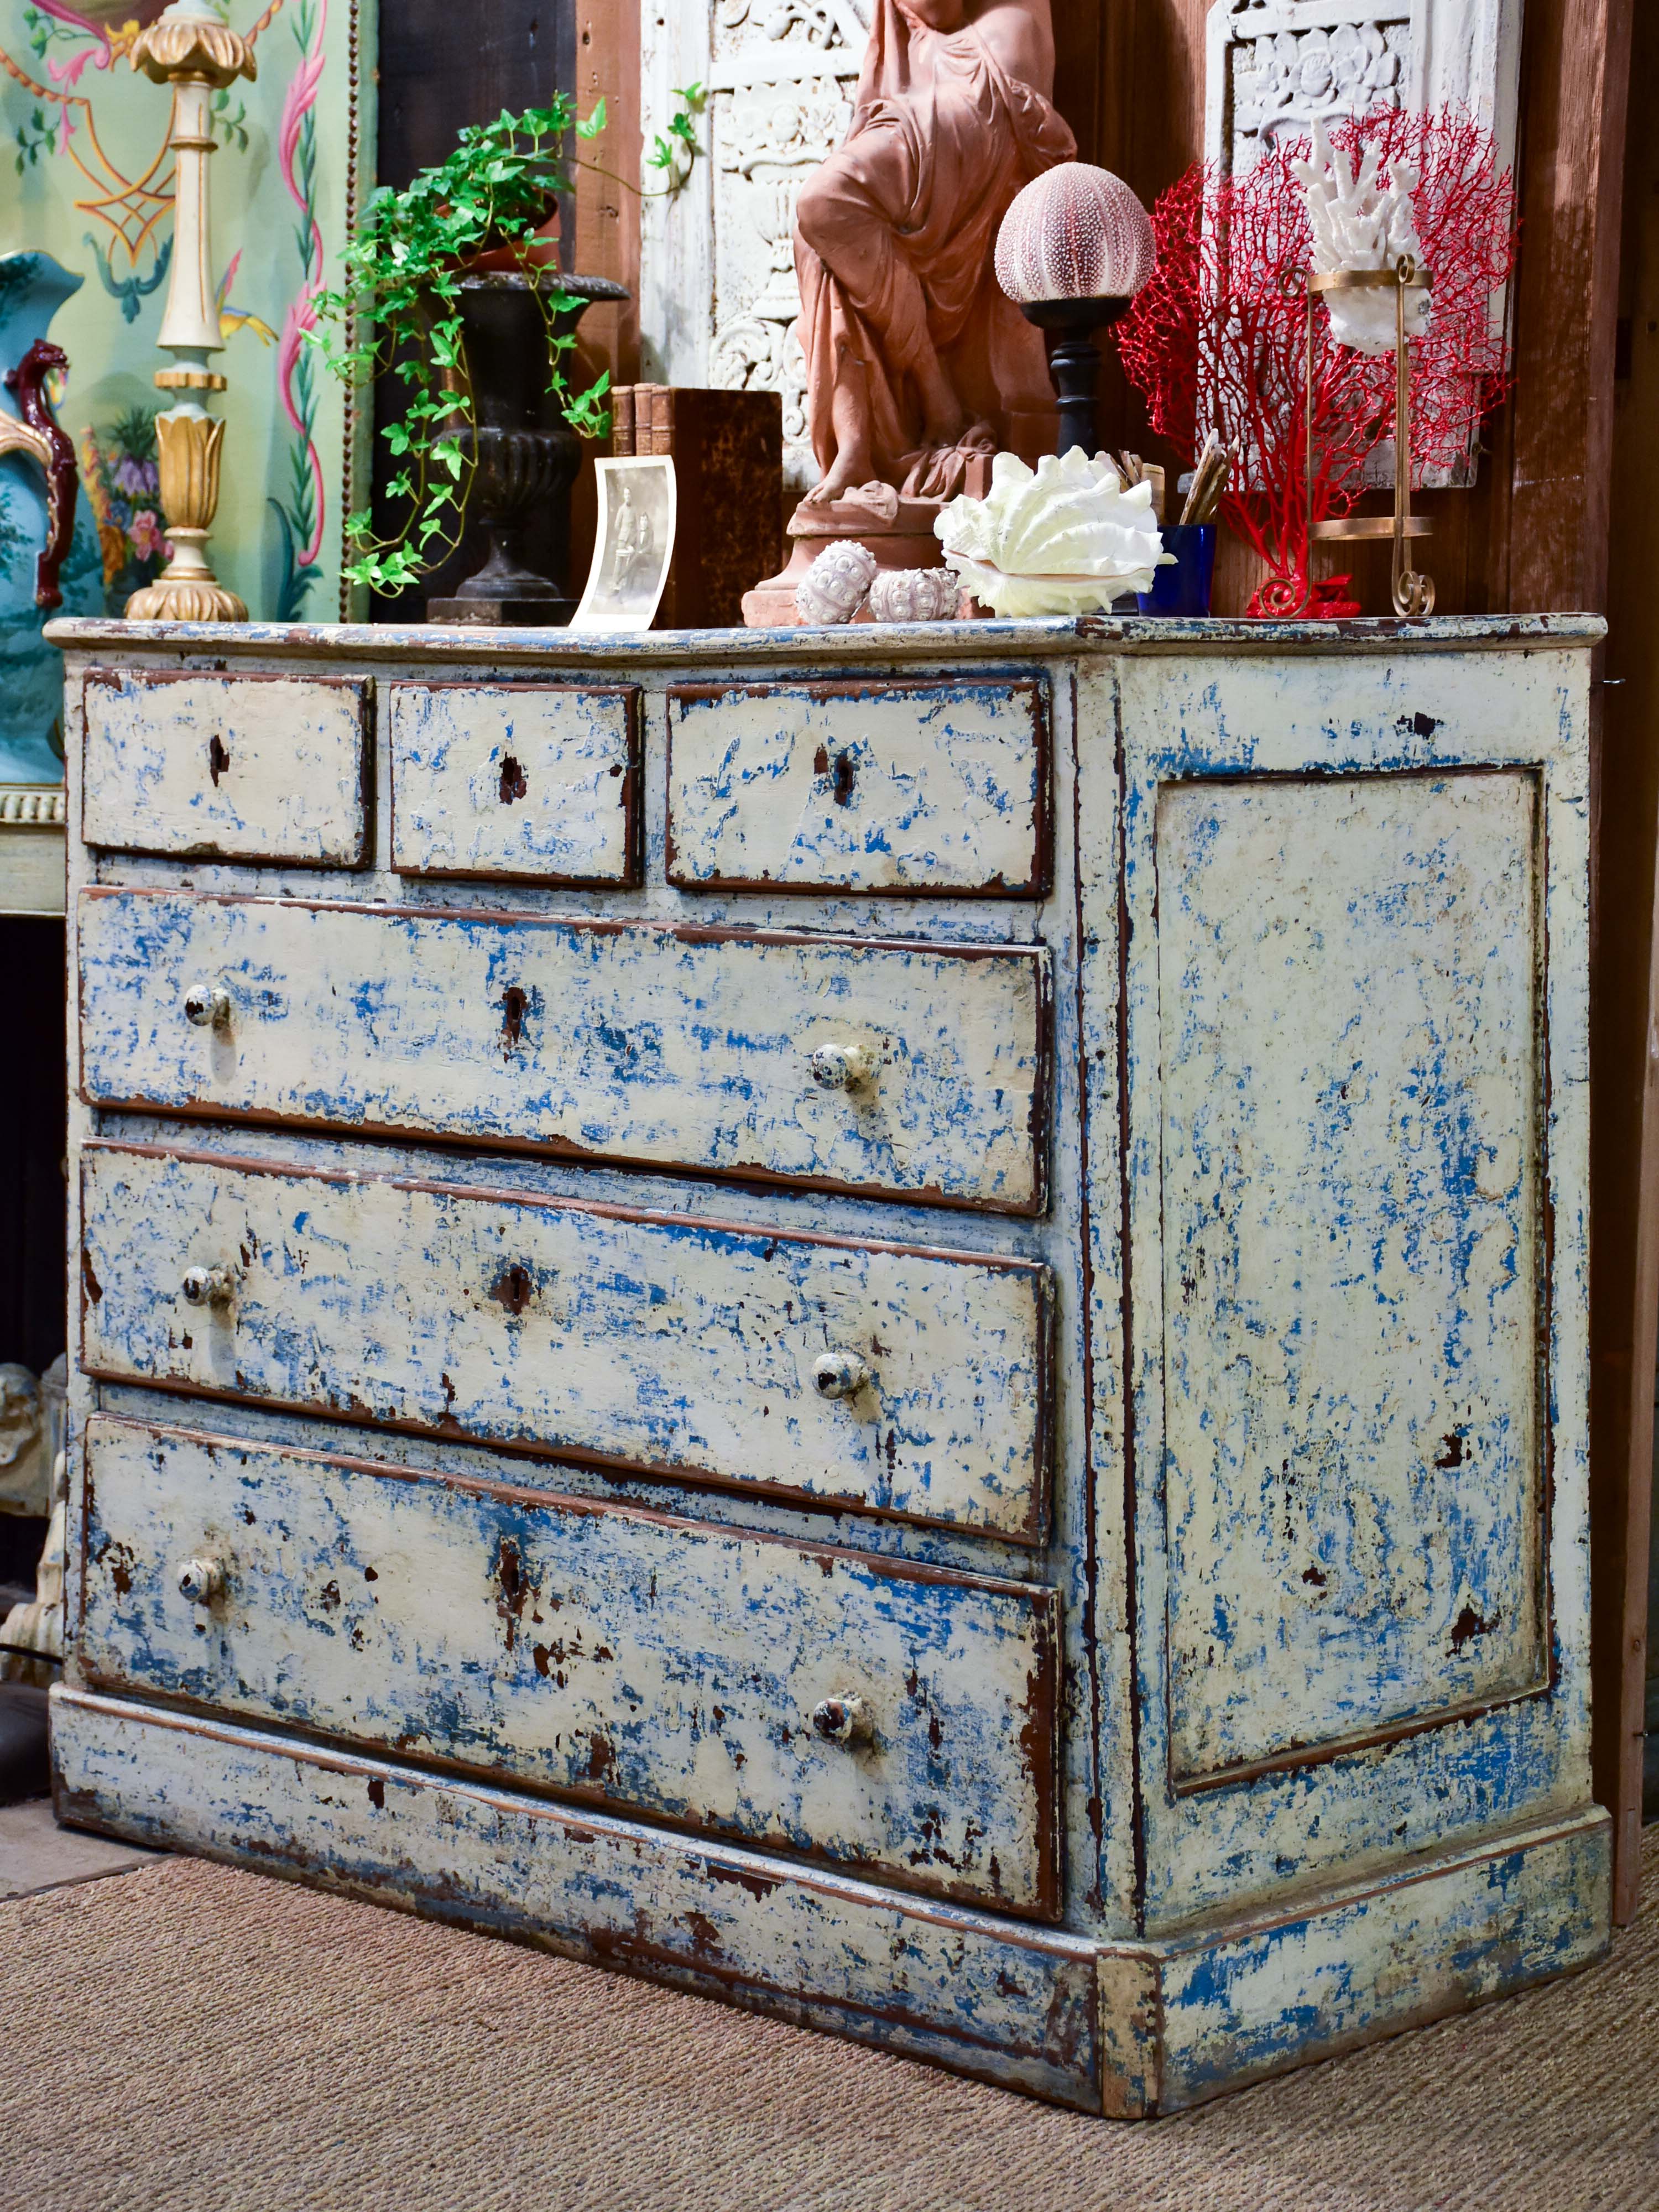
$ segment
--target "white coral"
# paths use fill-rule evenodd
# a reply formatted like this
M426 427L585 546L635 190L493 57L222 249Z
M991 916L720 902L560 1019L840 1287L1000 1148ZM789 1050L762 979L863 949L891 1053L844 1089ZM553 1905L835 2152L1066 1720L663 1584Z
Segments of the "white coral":
M1126 493L1109 458L1074 449L1062 457L1045 456L1034 471L1012 453L998 453L993 465L991 490L982 501L960 495L943 508L933 524L948 562L981 604L997 615L1018 618L1080 615L1108 607L1121 595L1151 591L1154 568L1169 563L1152 507L1152 485L1145 480Z
M1322 126L1315 123L1311 159L1291 165L1304 187L1313 239L1312 264L1316 273L1395 269L1408 256L1421 270L1425 255L1416 226L1412 195L1421 179L1416 168L1399 161L1391 165L1386 188L1378 183L1379 154L1375 146L1365 150L1357 178L1346 155L1330 147ZM1366 356L1382 356L1394 351L1397 309L1391 289L1331 290L1324 295L1336 341ZM1425 336L1429 321L1429 294L1422 285L1407 287L1406 331L1407 337Z

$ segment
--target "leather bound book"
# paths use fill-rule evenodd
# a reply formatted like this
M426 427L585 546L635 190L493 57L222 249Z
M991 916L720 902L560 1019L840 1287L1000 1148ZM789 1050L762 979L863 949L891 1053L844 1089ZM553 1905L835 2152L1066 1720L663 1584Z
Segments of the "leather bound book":
M653 627L665 629L742 625L742 595L781 565L781 402L777 393L656 386L635 387L635 452L671 455L675 463L677 487L676 544L669 578Z
M635 387L629 386L614 386L611 396L611 410L612 417L611 451L613 457L632 456L635 451Z

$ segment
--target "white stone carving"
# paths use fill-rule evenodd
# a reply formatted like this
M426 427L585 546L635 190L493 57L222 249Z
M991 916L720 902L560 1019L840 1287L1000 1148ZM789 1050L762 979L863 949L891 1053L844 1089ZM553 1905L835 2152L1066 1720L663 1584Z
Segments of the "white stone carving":
M641 261L641 374L653 381L779 391L782 400L787 505L817 477L806 435L805 383L792 240L796 198L806 177L840 143L848 126L868 27L869 0L678 0L659 21L646 21L642 47L642 105L647 143L660 131L674 106L674 88L699 82L708 92L697 131L703 154L675 197L645 203Z
M1248 167L1275 138L1308 135L1313 125L1370 112L1378 106L1465 106L1493 131L1505 164L1514 161L1522 0L1214 0L1207 18L1206 156L1228 167Z

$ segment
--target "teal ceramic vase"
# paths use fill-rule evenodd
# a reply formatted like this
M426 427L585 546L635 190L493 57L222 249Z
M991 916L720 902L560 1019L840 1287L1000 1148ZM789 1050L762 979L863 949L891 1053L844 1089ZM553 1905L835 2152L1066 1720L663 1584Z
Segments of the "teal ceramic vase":
M72 535L57 574L58 605L46 609L37 603L38 562L48 543L50 525L47 480L40 459L26 451L0 452L0 785L42 786L60 781L63 771L63 673L61 656L42 636L45 623L58 616L103 613L102 568L97 533L82 501L77 499ZM23 252L0 256L0 410L14 420L27 419L31 395L8 387L3 380L42 342L58 308L84 282L42 252Z

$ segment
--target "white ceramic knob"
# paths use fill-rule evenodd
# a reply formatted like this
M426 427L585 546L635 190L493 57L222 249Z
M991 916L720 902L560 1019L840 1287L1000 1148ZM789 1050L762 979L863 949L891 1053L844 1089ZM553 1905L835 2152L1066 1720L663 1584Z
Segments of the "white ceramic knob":
M819 1703L810 1716L812 1730L821 1740L846 1747L872 1741L874 1732L872 1717L862 1699L854 1693L830 1698Z
M808 1058L813 1080L823 1090L847 1091L866 1086L872 1081L878 1064L876 1055L865 1045L827 1043L814 1049Z
M228 1305L234 1296L234 1282L230 1272L221 1265L210 1267L191 1267L184 1276L181 1286L185 1301L195 1307Z
M196 1027L222 1028L228 1025L232 1012L232 1004L228 992L222 986L201 982L191 987L185 998L184 1009L187 1019Z
M850 1399L872 1381L872 1370L856 1353L830 1352L819 1356L814 1362L812 1375L813 1385L820 1396L829 1400Z
M225 1584L224 1568L220 1561L210 1558L194 1557L180 1562L176 1571L177 1584L181 1595L197 1606L209 1606L222 1595Z

